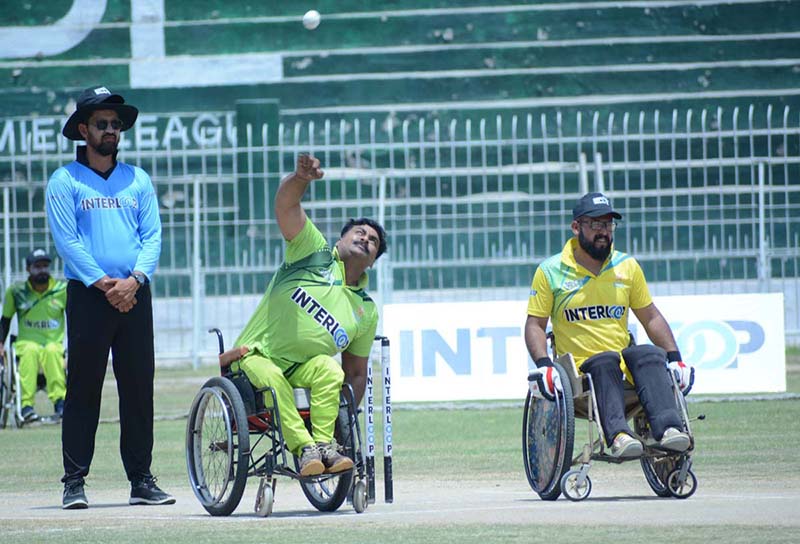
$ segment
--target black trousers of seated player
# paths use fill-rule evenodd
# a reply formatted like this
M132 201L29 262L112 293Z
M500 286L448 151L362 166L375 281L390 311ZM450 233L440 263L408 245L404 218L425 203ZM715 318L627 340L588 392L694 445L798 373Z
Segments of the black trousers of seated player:
M93 457L96 433L99 420L102 388L110 350L113 358L113 370L117 384L121 433L120 442L120 453L128 479L133 482L150 476L153 442L153 399L154 353L152 303L149 285L141 286L136 295L137 302L128 313L121 313L108 302L104 292L94 287L87 288L80 282L72 280L68 282L66 314L68 333L68 364L67 387L62 424L62 450L64 469L63 482L88 475Z
M622 354L634 380L637 395L646 415L654 440L660 440L668 427L682 428L682 422L675 403L672 387L666 365L666 353L659 347L647 345L626 348ZM605 436L606 444L610 446L615 436L621 432L633 434L625 418L625 407L623 377L620 367L620 355L614 352L604 352L588 358L581 366L581 371L591 375L599 410L599 417Z

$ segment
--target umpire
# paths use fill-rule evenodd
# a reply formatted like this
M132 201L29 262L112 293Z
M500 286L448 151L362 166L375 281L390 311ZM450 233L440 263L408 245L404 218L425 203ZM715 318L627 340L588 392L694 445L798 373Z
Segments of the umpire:
M150 471L153 443L153 389L154 367L153 323L150 280L156 268L161 248L161 228L157 198L150 176L140 168L116 160L121 132L130 129L137 119L138 110L104 87L91 87L78 97L76 110L68 119L61 133L70 140L85 140L86 146L78 146L76 160L56 170L49 179L46 192L46 210L56 247L65 264L64 274L68 280L66 305L69 367L62 430L63 477L64 489L62 506L65 510L89 507L83 486L93 457L103 383L111 350L119 398L121 457L131 488L129 504L173 504L175 499L160 489Z

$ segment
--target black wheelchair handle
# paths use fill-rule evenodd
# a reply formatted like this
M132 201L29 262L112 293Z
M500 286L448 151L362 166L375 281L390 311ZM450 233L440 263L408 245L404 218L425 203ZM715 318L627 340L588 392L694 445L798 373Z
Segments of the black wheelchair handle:
M222 333L220 329L218 328L212 328L207 331L209 333L216 333L218 341L219 353L220 354L224 353L224 342Z

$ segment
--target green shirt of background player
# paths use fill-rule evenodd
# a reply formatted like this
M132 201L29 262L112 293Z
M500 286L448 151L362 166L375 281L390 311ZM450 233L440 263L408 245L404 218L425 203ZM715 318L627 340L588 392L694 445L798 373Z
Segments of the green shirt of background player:
M0 356L4 351L4 343L9 331L11 319L16 313L18 320L18 334L15 346L15 352L19 359L19 369L22 416L27 423L40 419L33 406L40 367L46 379L48 397L53 402L56 416L62 417L66 387L66 381L64 365L64 349L66 290L66 283L50 277L50 256L42 249L36 249L26 259L28 280L13 284L6 290L0 327Z
M282 181L275 198L275 211L278 224L287 245L284 262L274 276L257 309L235 343L247 355L238 363L255 387L271 386L276 393L284 436L288 449L300 457L300 474L306 476L345 471L353 467L353 461L338 452L333 436L339 405L339 395L345 377L352 386L358 404L365 390L368 359L378 321L376 305L364 290L367 283L366 271L386 249L386 234L377 222L365 218L348 221L333 250L319 231L307 217L301 205L301 198L312 181L322 178L319 160L310 156L299 156L296 170ZM295 407L293 387L311 388L311 434L306 428ZM332 356L341 353L341 366Z

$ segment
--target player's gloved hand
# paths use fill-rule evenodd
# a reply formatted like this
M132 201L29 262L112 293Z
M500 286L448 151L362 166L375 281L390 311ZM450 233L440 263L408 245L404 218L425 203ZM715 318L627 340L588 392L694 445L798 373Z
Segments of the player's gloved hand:
M694 367L685 365L682 361L682 357L679 351L672 351L667 353L668 368L673 374L680 389L684 396L688 395L692 388L694 381Z
M549 357L536 360L535 362L538 367L530 372L528 377L530 393L538 398L543 398L554 402L557 392L564 392L560 376Z

